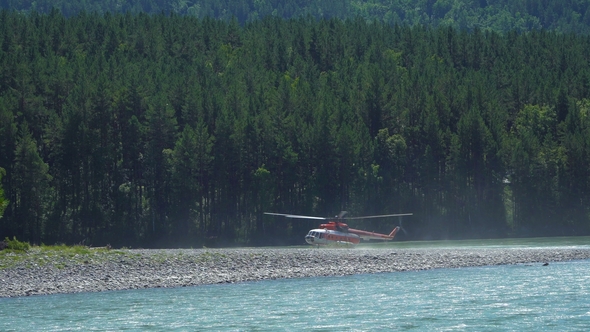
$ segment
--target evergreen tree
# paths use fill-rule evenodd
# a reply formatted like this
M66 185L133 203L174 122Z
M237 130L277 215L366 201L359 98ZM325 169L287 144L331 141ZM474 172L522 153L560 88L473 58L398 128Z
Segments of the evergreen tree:
M39 154L37 144L34 139L26 124L19 129L19 138L16 147L12 181L14 182L15 191L13 205L13 217L18 223L18 233L20 238L30 239L39 244L43 236L44 225L46 218L46 212L49 205L49 193L51 177L48 172L49 168L47 164L43 162Z
M412 238L524 235L547 235L557 223L564 235L590 231L587 204L590 176L586 169L589 161L588 104L590 97L590 40L584 36L546 31L498 33L490 31L471 15L463 15L457 1L445 3L423 3L433 23L453 18L451 25L473 27L469 30L432 26L388 25L376 21L305 18L286 20L277 15L240 25L240 21L165 14L97 13L66 16L54 9L49 15L0 11L0 167L6 170L2 185L8 205L0 222L0 232L30 241L141 246L208 245L261 243L272 237L300 244L301 234L316 224L303 221L285 226L263 217L265 211L329 216L345 209L356 215L414 211L413 222L405 226ZM415 9L390 12L387 20L421 22L423 16ZM331 13L362 10L366 18L372 15L366 3L342 5ZM308 8L325 9L321 3L302 7L288 2L281 10L304 14ZM547 6L517 7L547 19L546 9L555 5L549 1ZM220 5L203 2L198 15L214 14ZM195 12L194 6L162 7L173 12ZM271 12L277 9L275 1L257 9ZM564 12L565 24L575 26L575 17ZM464 7L476 11L483 7L479 1ZM533 21L511 22L520 29ZM239 17L252 17L244 6ZM514 5L502 2L503 10Z
M4 191L2 187L1 182L2 179L6 174L5 170L2 168L0 168L0 219L2 218L3 214L9 203L9 201L5 198L4 193Z

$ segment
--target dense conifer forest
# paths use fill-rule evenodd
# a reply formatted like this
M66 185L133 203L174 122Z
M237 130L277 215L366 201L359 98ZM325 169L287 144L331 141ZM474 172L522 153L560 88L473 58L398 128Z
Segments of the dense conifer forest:
M34 11L47 14L55 7L68 18L81 12L105 14L107 12L116 13L120 12L158 14L160 13L186 15L202 18L208 17L229 21L235 17L240 23L256 21L267 16L273 16L287 19L303 17L311 17L316 19L347 18L360 17L371 22L376 21L391 25L397 24L404 25L452 26L456 29L472 29L489 30L499 32L536 30L543 29L566 33L590 33L590 1L586 0L363 0L359 1L347 0L76 0L0 0L0 7L27 13Z
M146 246L261 245L302 242L303 235L318 223L314 221L287 221L263 215L264 211L330 216L347 209L353 215L412 212L416 215L404 221L403 239L425 239L590 234L590 153L590 36L543 30L496 32L476 27L469 31L449 26L394 24L360 17L321 19L310 17L287 19L271 16L245 22L163 12L155 14L82 12L66 16L57 10L41 12L0 11L0 162L5 211L0 221L0 234L36 243L81 243L89 245ZM388 233L397 220L379 220L350 225Z

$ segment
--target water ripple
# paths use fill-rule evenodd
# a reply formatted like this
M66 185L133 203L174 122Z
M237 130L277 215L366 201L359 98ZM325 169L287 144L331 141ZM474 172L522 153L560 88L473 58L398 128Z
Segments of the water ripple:
M0 331L6 331L237 331L376 331L383 330L442 331L521 331L542 329L546 331L584 331L590 323L590 261L553 263L546 267L538 264L436 270L336 277L296 279L169 289L153 289L41 296L25 298L0 299Z

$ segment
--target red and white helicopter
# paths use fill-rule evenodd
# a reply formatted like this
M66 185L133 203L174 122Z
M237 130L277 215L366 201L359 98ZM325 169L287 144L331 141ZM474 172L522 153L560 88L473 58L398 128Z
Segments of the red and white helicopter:
M343 211L333 218L329 218L310 216L266 212L263 214L281 216L288 218L324 220L328 222L320 224L319 228L310 230L305 237L305 241L309 244L318 246L337 245L353 246L359 244L361 239L366 240L392 240L400 229L400 226L395 227L390 234L384 234L349 228L347 224L342 220L362 219L409 216L413 213L392 214L356 217L345 217L347 211Z

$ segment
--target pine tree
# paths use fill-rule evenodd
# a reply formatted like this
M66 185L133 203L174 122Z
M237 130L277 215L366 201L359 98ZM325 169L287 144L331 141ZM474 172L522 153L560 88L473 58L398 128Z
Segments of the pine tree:
M9 201L5 198L4 194L4 190L2 186L2 179L6 174L5 170L2 168L0 168L0 219L2 218L3 214L9 203Z
M15 185L14 216L14 220L18 222L20 238L29 239L36 243L40 243L43 235L44 223L46 219L46 213L50 197L49 193L51 177L48 172L49 168L47 164L43 162L39 154L37 144L33 138L26 124L23 124L19 131L19 139L16 146L15 157L13 171L14 172L13 179Z

